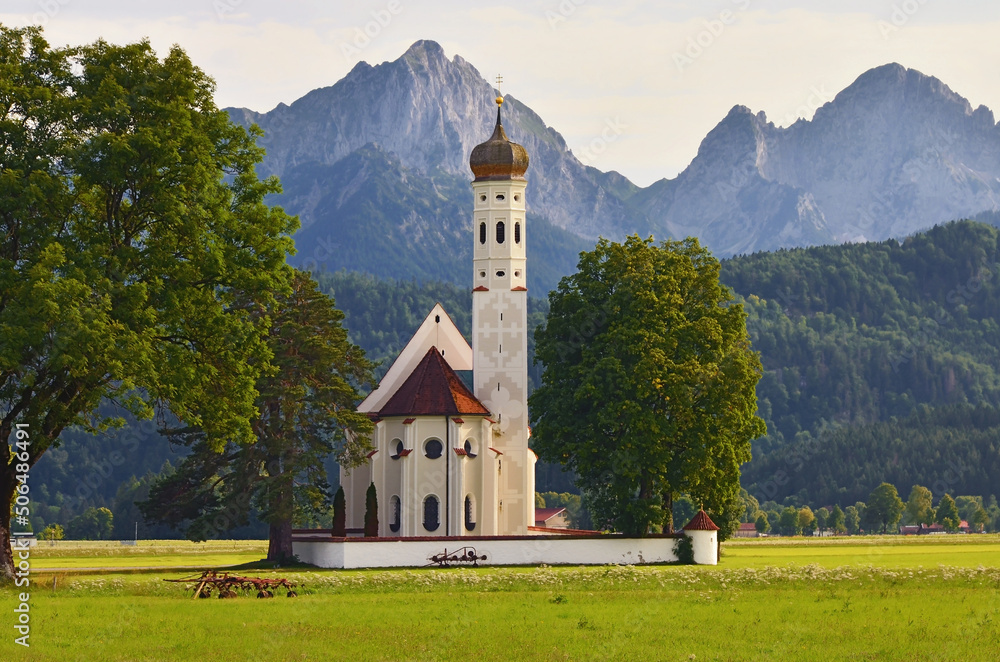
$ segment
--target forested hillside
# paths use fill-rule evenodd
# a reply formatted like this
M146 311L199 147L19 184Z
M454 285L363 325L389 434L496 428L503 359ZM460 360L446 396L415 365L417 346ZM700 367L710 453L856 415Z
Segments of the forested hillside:
M753 461L744 467L744 485L762 501L795 497L798 502L820 505L863 499L884 479L906 492L913 483L942 486L956 494L989 495L1000 491L997 439L1000 433L1000 230L980 223L962 222L941 226L901 242L896 241L780 251L740 257L723 262L722 278L745 304L751 337L767 371L758 386L759 408L770 433L755 443ZM65 433L63 446L46 455L34 471L40 525L72 518L84 507L101 506L122 510L129 504L125 494L115 502L120 485L131 476L142 477L179 457L150 426L93 440L77 432ZM385 370L435 303L440 302L467 335L471 326L471 291L451 284L383 280L354 272L320 273L320 286L335 297L351 336ZM539 466L539 488L563 492L571 487L556 467ZM544 321L547 301L529 298L531 327ZM530 376L536 384L541 370L535 365Z
M1000 235L996 228L976 223L962 222L941 226L906 240L782 251L736 258L723 263L722 279L746 300L753 345L761 354L766 373L758 388L759 406L769 428L769 436L758 445L764 453L794 440L800 432L813 434L833 424L848 425L870 423L909 415L917 404L941 405L966 403L1000 406Z

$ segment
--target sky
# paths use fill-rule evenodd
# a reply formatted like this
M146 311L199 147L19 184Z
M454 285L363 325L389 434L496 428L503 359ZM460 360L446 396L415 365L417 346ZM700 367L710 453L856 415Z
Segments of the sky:
M675 175L691 163L704 136L738 103L765 114L780 127L811 115L868 69L894 61L939 78L976 106L984 104L1000 114L1000 87L996 73L1000 58L1000 4L992 0L852 0L797 2L778 0L714 0L698 2L619 0L170 0L6 0L0 6L0 23L9 26L40 24L52 45L89 43L100 37L118 44L147 38L161 54L176 43L217 82L217 104L265 111L340 80L361 59L373 64L398 58L415 40L428 39L440 42L449 57L460 55L491 81L503 74L503 89L531 107L564 137L578 159L603 170L617 170L641 186Z

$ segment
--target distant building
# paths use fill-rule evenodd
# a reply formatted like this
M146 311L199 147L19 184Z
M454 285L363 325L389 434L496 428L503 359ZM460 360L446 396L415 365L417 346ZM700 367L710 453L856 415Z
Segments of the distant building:
M734 537L751 538L759 537L759 533L757 532L755 523L741 523L738 530L734 533Z
M569 529L568 513L565 507L557 508L539 508L535 507L535 527L551 529Z

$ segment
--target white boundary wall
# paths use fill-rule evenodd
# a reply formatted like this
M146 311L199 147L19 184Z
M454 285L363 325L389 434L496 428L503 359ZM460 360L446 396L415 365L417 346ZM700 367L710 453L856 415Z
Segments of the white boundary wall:
M356 569L361 568L417 567L429 565L431 556L445 552L453 553L464 547L473 547L479 556L486 555L487 559L478 563L489 566L510 565L592 565L623 564L634 565L676 562L675 548L678 538L669 537L627 538L615 536L584 537L570 536L546 536L477 538L473 537L408 540L404 539L352 539L347 541L319 536L299 534L293 538L293 552L303 562L323 568ZM698 563L716 564L715 543L709 549L694 548ZM696 536L692 542L700 542Z

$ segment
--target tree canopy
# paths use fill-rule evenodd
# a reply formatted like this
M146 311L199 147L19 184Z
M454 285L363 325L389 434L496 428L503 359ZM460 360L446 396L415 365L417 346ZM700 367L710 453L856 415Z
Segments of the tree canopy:
M37 28L13 29L0 26L0 335L0 435L6 441L16 423L28 423L32 436L29 463L33 465L68 425L98 430L120 422L120 417L97 409L102 400L144 419L166 410L220 438L251 440L256 378L268 368L269 354L262 332L267 319L250 313L287 288L282 269L298 221L264 204L264 196L280 191L276 180L259 181L254 170L263 155L252 133L234 125L213 101L214 83L176 46L161 60L146 41L119 47L102 41L75 48L51 49ZM0 508L6 509L15 486L15 459L5 444L0 449ZM0 576L12 574L7 520L0 522Z
M663 527L670 531L673 498L686 493L706 508L721 527L731 530L746 510L739 496L739 466L750 459L750 441L766 432L757 415L754 388L762 372L759 358L750 348L742 305L733 303L731 292L719 283L719 263L693 239L661 243L631 235L623 244L600 240L593 251L582 253L577 274L564 278L549 298L550 312L544 326L535 331L536 360L544 365L542 382L529 399L533 428L533 447L542 459L561 463L576 472L578 485L586 492L595 524L638 535Z
M330 298L320 292L310 275L296 271L292 276L292 294L279 296L266 317L271 321L267 338L277 370L261 377L257 383L257 414L253 421L255 440L251 443L227 442L221 452L216 451L216 441L204 430L190 426L171 431L173 439L193 449L175 473L156 484L142 507L149 517L185 528L189 537L200 541L247 522L253 508L270 527L268 560L280 562L292 557L291 532L293 521L327 515L331 498L324 462L332 454L343 467L354 467L367 460L372 422L354 408L360 396L357 386L373 382L371 367L362 350L348 341L341 313Z

